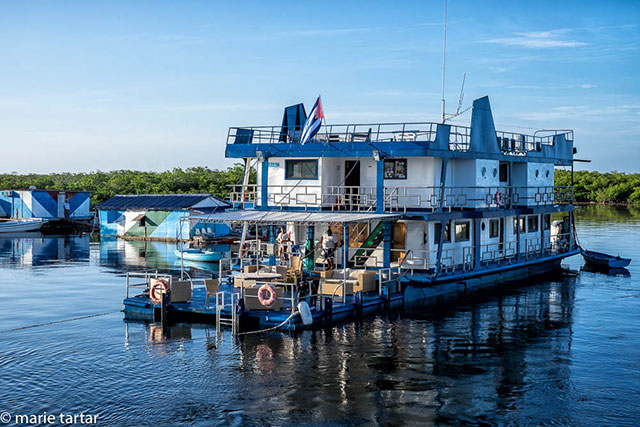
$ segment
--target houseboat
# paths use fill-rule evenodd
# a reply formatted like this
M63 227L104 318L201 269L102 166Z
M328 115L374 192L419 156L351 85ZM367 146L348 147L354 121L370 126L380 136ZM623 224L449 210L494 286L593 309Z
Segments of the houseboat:
M303 104L286 107L281 126L229 128L225 157L244 160L246 172L255 164L258 182L252 184L247 180L230 190L231 210L192 218L197 222L241 225L269 236L269 243L241 239L237 259L221 261L218 277L207 286L193 288L188 301L175 301L173 311L223 318L225 312L258 328L282 326L291 329L333 321L399 304L421 301L442 295L453 295L511 280L557 271L563 258L579 253L573 230L573 188L554 186L554 167L572 166L575 151L572 130L540 130L529 134L496 130L488 97L473 101L470 127L444 123L390 123L322 125L311 139L302 141L307 117ZM161 285L153 298L155 278L145 277L147 293L124 301L131 311L148 314L162 302L161 294L171 290L169 284ZM339 242L335 256L336 269L331 269L319 242L329 229ZM284 258L279 250L276 236L283 226L287 237ZM312 320L303 322L302 317L301 301L310 307ZM216 309L206 303L209 296L216 297Z

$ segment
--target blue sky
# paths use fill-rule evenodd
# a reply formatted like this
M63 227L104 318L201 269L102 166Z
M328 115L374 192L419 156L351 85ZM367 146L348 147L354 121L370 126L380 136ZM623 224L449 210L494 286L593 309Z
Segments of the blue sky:
M110 1L0 1L0 172L32 172L112 170L117 169L161 170L193 166L225 167L233 163L223 156L228 126L280 124L283 106L303 101L309 109L318 94L322 94L327 122L439 121L440 105L443 3L439 1L350 2ZM640 2L636 1L448 1L446 99L451 113L457 105L463 73L467 73L463 109L479 96L489 95L498 129L527 132L544 128L573 128L580 157L594 160L586 169L640 172ZM469 112L454 121L463 124L469 122Z

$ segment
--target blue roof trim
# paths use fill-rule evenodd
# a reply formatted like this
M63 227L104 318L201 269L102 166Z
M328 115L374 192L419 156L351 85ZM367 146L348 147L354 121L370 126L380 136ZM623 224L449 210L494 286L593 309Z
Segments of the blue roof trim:
M512 156L496 153L468 152L447 150L432 148L433 143L415 142L391 142L385 143L351 142L330 143L326 144L311 142L304 145L293 143L269 144L244 144L238 145L228 144L225 151L226 158L257 158L256 152L261 152L265 158L276 157L292 157L296 158L313 157L372 157L374 149L378 151L383 158L400 157L431 157L450 158L487 159L516 162L538 162L553 163L557 165L571 165L573 161L571 152L562 153L552 147L543 146L543 153L530 152L527 156ZM552 150L557 152L547 152Z
M117 195L99 205L97 209L103 210L124 209L164 209L168 210L181 209L188 209L209 198L213 198L217 202L220 207L230 206L227 203L208 194L161 194L159 195Z

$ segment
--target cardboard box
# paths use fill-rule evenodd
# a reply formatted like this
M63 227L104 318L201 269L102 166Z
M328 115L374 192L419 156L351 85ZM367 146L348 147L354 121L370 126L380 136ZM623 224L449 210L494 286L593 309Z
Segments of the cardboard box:
M320 272L320 277L323 279L330 279L332 278L334 274L334 270L324 270Z
M335 291L335 296L340 296L338 297L353 295L354 291L354 285L353 281L347 281L342 287L342 280L332 280L328 279L326 280L322 280L320 286L319 293L323 295L332 296Z
M372 271L362 271L357 273L357 283L354 287L354 292L359 291L363 293L372 292L376 291L377 288L376 283L376 273Z

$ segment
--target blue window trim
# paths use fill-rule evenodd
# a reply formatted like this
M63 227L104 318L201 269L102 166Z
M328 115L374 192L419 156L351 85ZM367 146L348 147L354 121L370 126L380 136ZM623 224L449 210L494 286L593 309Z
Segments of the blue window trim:
M284 172L285 176L285 180L318 180L319 170L318 160L316 159L285 159ZM311 178L291 178L287 177L288 164L292 162L315 162L316 168L316 173L315 177Z

